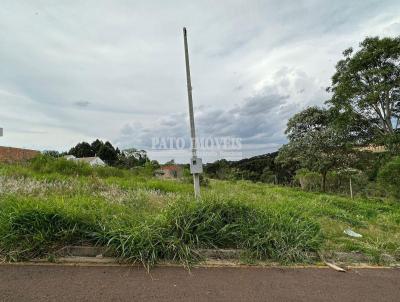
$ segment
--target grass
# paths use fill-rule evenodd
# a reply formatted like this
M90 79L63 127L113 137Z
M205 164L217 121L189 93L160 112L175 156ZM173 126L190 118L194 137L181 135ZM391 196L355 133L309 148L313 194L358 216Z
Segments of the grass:
M333 195L304 192L296 189L246 182L211 181L209 186L203 190L201 201L194 201L191 193L192 185L183 182L158 180L146 174L109 168L95 169L80 164L75 170L68 163L49 160L39 164L35 162L23 165L0 165L0 255L12 261L51 256L55 251L67 244L107 245L113 247L121 261L138 262L151 265L163 259L174 260L188 265L199 260L198 248L231 248L244 250L247 258L251 260L271 260L283 263L303 263L313 261L312 255L316 252L349 251L359 251L373 257L374 261L379 262L382 254L389 254L400 259L400 203L395 201L357 198L353 200ZM362 234L362 238L350 238L342 232L346 227Z

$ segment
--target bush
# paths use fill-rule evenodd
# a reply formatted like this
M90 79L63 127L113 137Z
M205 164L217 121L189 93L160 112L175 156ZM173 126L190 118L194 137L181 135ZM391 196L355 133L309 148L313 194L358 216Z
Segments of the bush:
M55 173L60 174L66 176L95 176L103 178L110 177L124 177L126 173L130 173L128 172L117 168L106 166L95 166L93 167L88 164L84 162L68 160L64 158L55 158L51 156L47 155L39 155L30 161L30 164L33 171L42 174L48 174Z
M391 161L385 164L380 170L378 176L378 181L381 186L391 195L395 198L400 201L400 157L396 157Z
M300 169L296 171L295 181L299 181L298 182L303 190L312 191L319 191L321 188L321 181L322 183L321 175L318 173L309 171L306 169Z
M70 161L64 158L56 158L46 155L40 155L31 160L31 167L35 172L42 173L57 173L68 176L73 175L78 175L87 176L91 174L91 168L88 164L80 162Z

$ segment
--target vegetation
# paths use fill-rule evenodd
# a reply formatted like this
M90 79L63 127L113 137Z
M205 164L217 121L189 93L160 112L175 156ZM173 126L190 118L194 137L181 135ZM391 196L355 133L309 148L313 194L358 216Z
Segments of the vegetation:
M378 263L383 252L399 258L400 244L400 204L395 202L357 198L353 200L332 195L309 193L293 189L244 181L211 181L210 185L204 188L201 201L194 201L192 195L192 185L185 182L154 179L146 168L130 171L107 167L101 170L82 164L46 157L40 157L27 164L0 166L0 254L8 260L21 260L39 257L51 257L60 247L70 244L106 245L112 247L121 261L138 262L150 265L162 260L177 261L186 265L199 260L198 248L236 248L244 250L243 258L247 261L266 260L278 261L282 263L301 263L314 261L315 252L346 251L360 251L372 256ZM344 235L343 230L350 227L364 236L358 240Z
M219 160L213 163L209 163L205 165L204 170L208 177L223 180L250 180L254 182L258 182L280 184L290 184L298 166L296 162L289 166L285 166L275 160L278 155L278 151L273 153L270 153L236 161Z
M320 173L322 178L321 187L322 191L326 191L326 182L327 174L334 169L339 170L349 166L354 156L352 156L355 152L350 146L349 139L344 131L340 131L332 125L332 111L315 107L310 107L292 117L288 122L286 133L289 139L289 143L281 148L277 160L289 164L293 162L298 162L301 167Z
M113 146L109 141L104 142L98 139L97 139L90 144L86 142L82 142L73 147L67 152L61 152L48 150L43 152L44 154L52 157L57 158L67 155L72 155L78 158L87 157L92 157L97 156L110 166L129 169L137 167L142 166L149 163L149 162L153 165L158 166L159 165L157 161L150 161L145 150L139 150L132 148L121 151Z
M360 45L360 50L354 53L351 48L344 52L344 59L338 62L331 86L332 97L324 108L314 107L304 109L289 120L286 131L289 141L277 152L235 162L222 160L206 165L205 170L208 176L218 179L210 181L202 177L203 192L200 200L193 201L190 174L179 181L154 179L152 175L158 163L149 160L145 151L133 149L121 151L108 142L79 143L68 152L78 157L97 155L113 167L95 167L62 159L58 152L49 152L25 164L0 166L0 255L9 260L18 260L49 256L66 244L110 245L121 261L138 262L150 265L162 260L178 261L187 265L199 259L198 248L230 248L244 250L243 257L250 261L269 260L285 263L309 262L317 252L356 251L372 256L375 262L382 262L388 254L400 261L400 129L400 38L367 38ZM387 149L382 153L367 152L364 147L384 145ZM362 238L352 238L342 232L349 228L361 234ZM320 191L350 194L352 198L327 194ZM278 184L297 186L304 190L275 186Z
M355 54L351 47L343 52L344 58L337 63L336 68L336 72L332 78L332 84L329 89L333 94L331 99L328 103L334 107L345 113L348 118L347 123L356 116L356 121L364 120L369 129L367 132L375 135L374 139L379 138L375 136L389 136L395 134L400 126L399 122L400 116L400 89L399 85L400 75L400 37L394 38L366 38L360 45L360 49Z
M400 157L397 157L383 166L379 173L378 178L378 180L382 186L384 186L391 195L399 200L400 200Z
M234 163L222 160L208 165L205 169L209 176L218 179L247 179L252 181L297 186L307 190L351 194L385 197L398 196L394 193L396 185L389 185L389 181L398 178L398 170L386 167L377 182L378 171L387 163L400 154L400 38L381 38L365 38L360 44L360 49L355 52L350 48L343 52L344 58L337 63L331 86L327 90L331 93L331 97L326 103L326 107L314 107L306 108L289 119L286 132L289 141L276 153L259 156ZM368 151L368 147L378 147L384 147L383 153L375 153ZM393 163L387 165L395 167Z

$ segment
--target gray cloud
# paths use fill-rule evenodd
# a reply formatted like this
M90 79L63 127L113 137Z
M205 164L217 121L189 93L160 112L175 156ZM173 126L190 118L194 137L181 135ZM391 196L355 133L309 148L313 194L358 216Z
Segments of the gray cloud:
M74 102L74 106L75 105L79 107L85 107L89 106L90 102L88 101L76 101L78 102Z
M284 140L283 130L290 115L309 105L323 103L328 96L323 89L327 86L342 51L350 46L356 47L366 35L400 35L400 4L394 0L319 1L309 0L187 1L89 1L74 2L49 0L24 2L4 0L0 12L0 127L7 129L29 129L26 133L15 131L1 138L1 144L22 147L65 150L79 141L101 138L129 147L148 145L145 138L155 134L183 136L188 134L186 88L183 53L182 26L188 26L194 98L198 131L206 135L238 135L246 141L244 148L249 155L278 148Z
M247 157L255 154L275 151L286 139L283 131L290 116L307 106L317 104L327 96L326 92L318 89L318 82L304 72L285 67L274 74L274 86L265 85L259 93L247 98L241 103L222 109L217 109L212 106L195 108L195 118L198 137L240 137L243 144L243 156ZM133 126L126 124L122 129L117 142L123 146L135 145L141 148L150 149L152 145L152 138L159 137L183 137L189 142L189 125L186 112L168 115L153 123L151 127L145 128L140 125ZM305 86L314 93L307 94L306 88L302 93L298 93L299 87ZM216 158L204 158L205 162Z

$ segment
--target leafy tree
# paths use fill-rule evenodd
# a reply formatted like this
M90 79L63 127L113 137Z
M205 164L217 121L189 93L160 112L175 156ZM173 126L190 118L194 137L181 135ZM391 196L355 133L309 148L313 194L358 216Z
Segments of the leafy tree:
M111 143L107 142L105 144L101 146L97 154L97 156L98 156L108 164L111 165L115 164L118 158L118 155Z
M147 156L147 154L145 150L139 150L134 148L130 148L130 149L123 150L122 152L117 149L116 151L118 154L118 166L126 168L132 168L138 166L144 166L149 160ZM154 164L154 166L159 166L158 162L152 160L152 164Z
M110 165L116 165L118 160L118 156L120 153L119 148L115 149L113 145L108 141L104 143L101 140L97 139L90 144L86 142L79 143L67 153L79 157L88 157L97 156Z
M91 147L94 152L98 155L98 154L100 150L100 149L104 144L101 140L97 139L96 140L92 142Z
M208 163L204 165L204 170L207 175L212 178L223 179L229 179L233 172L233 168L231 166L231 162L230 162L225 159L221 159L216 161L212 163Z
M298 162L301 167L320 173L322 180L321 188L324 192L326 189L326 176L329 171L350 165L353 158L352 155L355 151L349 143L349 138L346 132L339 131L332 123L332 111L316 107L310 107L293 116L289 121L285 132L289 139L289 143L283 146L279 151L277 162L292 164Z
M360 49L355 53L351 47L343 52L344 58L337 63L336 67L336 71L332 78L332 85L328 89L332 94L332 98L327 102L331 105L340 113L342 118L341 125L358 125L357 133L365 139L365 136L373 136L375 140L380 138L394 135L400 127L399 121L400 117L400 37L390 38L369 37L360 43Z
M56 158L58 158L63 156L66 155L66 152L62 152L60 153L59 151L53 150L46 150L42 152L44 156L45 155Z
M79 158L82 157L91 157L95 155L95 153L92 148L90 144L86 142L80 142L82 143L78 143L75 147L71 148L69 152L67 153L70 155L74 155L74 156Z

